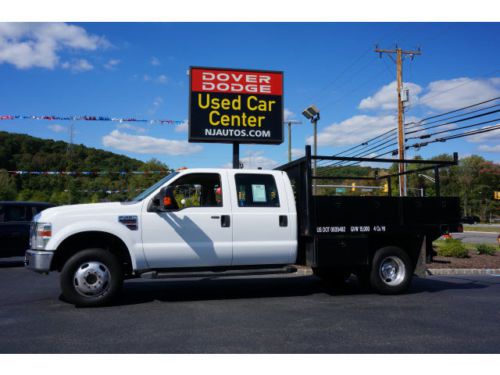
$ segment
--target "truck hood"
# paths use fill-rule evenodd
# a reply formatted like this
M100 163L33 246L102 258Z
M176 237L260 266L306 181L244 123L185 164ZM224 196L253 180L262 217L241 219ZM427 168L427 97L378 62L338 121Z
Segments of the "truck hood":
M140 213L141 202L129 202L125 203L117 202L111 202L107 203L101 203L83 204L67 205L50 208L43 211L36 216L35 216L34 220L40 222L50 222L54 220L60 220L66 217L96 217L105 214L118 214L123 213L131 215Z

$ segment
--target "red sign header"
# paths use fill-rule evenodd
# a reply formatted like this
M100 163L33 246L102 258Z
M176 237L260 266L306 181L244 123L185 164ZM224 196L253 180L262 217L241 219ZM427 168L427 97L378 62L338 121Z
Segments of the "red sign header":
M200 68L191 68L191 91L196 92L227 93L238 94L249 94L272 95L281 96L283 92L283 84L282 73L272 72L250 71L226 70L220 70Z

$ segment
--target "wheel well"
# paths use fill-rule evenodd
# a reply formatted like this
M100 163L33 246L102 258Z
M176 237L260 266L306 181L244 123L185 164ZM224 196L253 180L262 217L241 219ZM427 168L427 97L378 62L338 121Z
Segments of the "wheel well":
M406 237L400 236L396 237L392 236L389 238L380 238L376 240L371 242L369 256L369 261L370 267L374 255L376 251L382 248L387 247L396 247L400 248L408 254L413 264L416 265L420 251L420 246L421 248L423 238L419 236L414 236Z
M127 247L123 241L118 237L112 234L106 232L92 231L75 234L65 239L59 246L55 252L51 266L51 270L61 271L64 265L68 259L79 251L89 248L101 248L111 252L116 255L120 259L124 266L125 276L128 276L132 274L132 261Z

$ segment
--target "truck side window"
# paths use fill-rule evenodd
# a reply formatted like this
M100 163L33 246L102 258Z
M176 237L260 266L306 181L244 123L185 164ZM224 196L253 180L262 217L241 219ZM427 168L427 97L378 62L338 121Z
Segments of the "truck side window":
M27 208L28 207L20 205L18 206L14 205L10 205L12 206L7 206L6 215L5 221L10 222L27 221L31 220L31 216L30 218L27 213Z
M220 175L213 173L193 173L180 178L170 185L173 189L173 194L178 207L181 209L191 207L222 207L222 192Z
M279 198L275 180L272 175L260 174L236 174L235 177L236 187L237 185L238 203L239 207L280 207Z

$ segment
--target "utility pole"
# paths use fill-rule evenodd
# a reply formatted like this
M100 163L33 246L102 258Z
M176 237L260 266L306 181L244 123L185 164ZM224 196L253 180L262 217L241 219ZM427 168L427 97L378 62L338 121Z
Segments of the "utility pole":
M286 120L288 121L284 121L288 124L288 162L291 162L292 158L292 151L291 153L292 145L291 147L292 141L291 143L292 134L291 130L292 124L302 124L302 122L297 120Z
M397 89L398 111L398 155L400 160L404 160L405 156L405 144L404 121L404 107L402 98L403 82L403 58L406 54L412 59L417 55L421 55L420 49L413 51L405 51L396 46L396 49L391 50L375 48L375 52L379 54L381 58L384 53L389 55L394 62L393 54L396 54L396 61L395 59L397 74ZM406 196L406 177L403 173L405 172L405 164L400 162L399 165L399 190L400 196Z
M67 150L69 154L71 151L74 140L74 125L75 124L71 123L69 129L68 128L69 134L69 140Z

